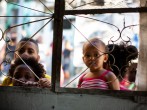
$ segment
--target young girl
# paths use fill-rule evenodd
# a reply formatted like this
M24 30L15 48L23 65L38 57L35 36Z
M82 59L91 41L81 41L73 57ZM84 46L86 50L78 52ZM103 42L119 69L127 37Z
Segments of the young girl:
M84 74L80 77L78 86L79 88L94 89L103 89L107 90L109 89L114 90L118 90L120 89L119 84L119 82L117 78L114 73L103 68L103 65L106 61L107 63L108 58L106 45L100 40L97 38L92 38L94 39L90 39L88 42L84 43L83 48L83 60L85 64L90 70L91 71Z
M12 81L12 85L15 86L38 86L40 85L42 87L41 85L38 78L45 78L43 77L45 77L44 73L45 71L42 64L38 63L38 61L36 59L32 58L23 58L23 62L21 59L17 58L14 63L14 64L11 65L9 72L9 76L12 76L13 77ZM34 73L39 77L37 78L34 74ZM50 87L50 85L49 85L45 87ZM23 63L25 62L26 64ZM28 66L25 65L27 64ZM29 65L29 69L28 67Z

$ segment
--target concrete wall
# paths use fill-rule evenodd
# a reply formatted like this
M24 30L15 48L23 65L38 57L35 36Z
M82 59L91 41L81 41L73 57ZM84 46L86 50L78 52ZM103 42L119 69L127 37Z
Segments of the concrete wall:
M0 87L0 110L147 110L147 105L145 104L140 104L136 103L132 100L119 98L110 96L100 95L75 94L63 93L54 93L47 89L33 88L27 88L7 87Z

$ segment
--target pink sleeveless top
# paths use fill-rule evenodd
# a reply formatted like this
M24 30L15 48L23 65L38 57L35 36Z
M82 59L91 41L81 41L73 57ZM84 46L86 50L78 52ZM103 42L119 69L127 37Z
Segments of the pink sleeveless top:
M100 77L94 78L82 78L87 74L83 74L80 78L79 80L80 84L79 83L78 88L93 89L101 89L108 90L109 88L108 84L107 83L106 84L107 80L105 77L106 74L110 72L108 71L106 71L99 76Z

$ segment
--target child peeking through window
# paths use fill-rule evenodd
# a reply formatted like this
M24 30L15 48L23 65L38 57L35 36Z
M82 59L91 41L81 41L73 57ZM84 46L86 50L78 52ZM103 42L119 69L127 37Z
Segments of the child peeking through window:
M14 63L14 64L11 65L9 72L9 76L12 76L12 86L36 86L43 87L39 80L40 78L44 78L45 77L45 73L44 75L45 71L43 65L38 62L35 58L21 58L23 59L17 58ZM49 88L51 86L49 85L47 86L45 86Z

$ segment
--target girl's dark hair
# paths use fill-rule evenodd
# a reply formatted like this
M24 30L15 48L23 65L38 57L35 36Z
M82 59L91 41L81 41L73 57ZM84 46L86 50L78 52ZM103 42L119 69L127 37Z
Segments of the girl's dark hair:
M108 61L111 66L112 70L117 77L119 74L119 70L121 70L120 73L121 71L121 76L124 77L126 70L127 66L129 66L129 62L130 62L138 57L138 51L136 47L132 45L128 45L128 46L124 44L116 45L118 44L109 44L108 46L107 44L109 51L109 56Z
M107 53L108 51L108 49L104 42L98 38L93 38L89 39L89 41L85 42L83 46L83 51L86 45L90 45L93 46L93 45L97 47L96 45L99 44L103 47L104 51L104 53Z
M37 41L31 38L26 37L22 38L19 42L25 41L25 42L29 41L27 42L31 42L35 44L37 48L37 52L39 52L39 49Z
M45 71L43 65L39 63L38 62L36 59L32 58L21 58L24 60L22 61L20 58L17 58L14 63L14 64L11 65L9 71L9 76L13 77L15 69L16 69L16 67L22 64L25 64L23 62L24 61L30 68L31 66L32 71L40 78L44 78L45 76L44 75ZM38 80L37 77L36 80Z

